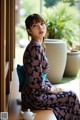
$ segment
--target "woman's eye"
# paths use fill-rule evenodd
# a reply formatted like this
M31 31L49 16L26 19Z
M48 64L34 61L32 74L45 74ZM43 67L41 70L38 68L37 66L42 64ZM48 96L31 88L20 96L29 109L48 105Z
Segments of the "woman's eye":
M35 27L37 25L33 24L32 27Z
M43 21L41 24L42 25L44 25Z

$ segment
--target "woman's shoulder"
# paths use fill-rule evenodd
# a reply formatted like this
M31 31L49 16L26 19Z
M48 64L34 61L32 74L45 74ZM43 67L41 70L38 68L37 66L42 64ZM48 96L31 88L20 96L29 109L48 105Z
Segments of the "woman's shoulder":
M28 55L41 54L43 53L43 49L41 45L39 43L32 41L31 41L26 48L25 53L24 51L24 55Z
M32 41L31 41L27 47L27 49L33 50L33 49L37 50L42 51L42 47L38 42Z

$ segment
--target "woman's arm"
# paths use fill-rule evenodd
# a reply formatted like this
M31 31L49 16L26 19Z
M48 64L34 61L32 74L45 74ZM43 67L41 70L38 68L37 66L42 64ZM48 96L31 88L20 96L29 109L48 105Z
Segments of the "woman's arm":
M50 93L56 93L54 94L59 93L65 91L61 88L57 88L59 87L52 86L50 91L47 92Z

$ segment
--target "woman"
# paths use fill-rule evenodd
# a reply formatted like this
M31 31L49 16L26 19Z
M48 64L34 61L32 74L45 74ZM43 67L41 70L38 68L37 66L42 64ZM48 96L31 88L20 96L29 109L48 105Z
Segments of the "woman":
M44 20L40 15L36 14L31 14L33 15L28 16L25 21L26 29L28 33L31 37L31 41L30 42L26 48L26 49L23 56L23 61L24 69L26 73L28 76L28 82L24 84L23 88L21 93L22 99L23 104L28 108L35 109L52 109L54 112L56 116L57 120L80 120L80 106L79 101L76 95L76 94L71 91L64 91L63 89L59 88L55 88L46 77L48 72L49 66L48 61L45 54L45 48L43 42L44 42L44 38L46 34L46 25Z

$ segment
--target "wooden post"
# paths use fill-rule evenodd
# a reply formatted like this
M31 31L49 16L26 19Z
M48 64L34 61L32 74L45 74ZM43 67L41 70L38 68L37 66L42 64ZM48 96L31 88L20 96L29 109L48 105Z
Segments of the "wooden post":
M6 57L5 53L6 39L5 26L6 22L5 24L6 16L6 12L5 14L6 10L6 5L5 7L6 3L6 0L0 0L0 30L1 28L0 33L0 57L1 55L0 60L0 87L1 91L0 89L1 94L0 98L1 97L0 103L1 103L0 111L2 112L6 111L6 88L5 73L5 65L6 67L5 61L5 57Z

